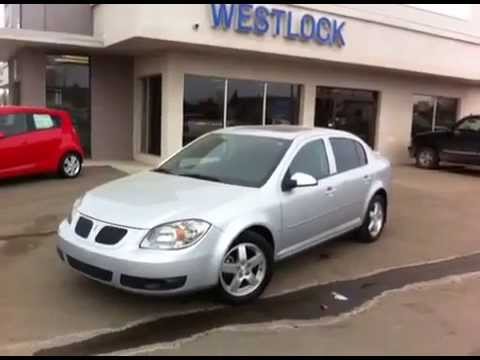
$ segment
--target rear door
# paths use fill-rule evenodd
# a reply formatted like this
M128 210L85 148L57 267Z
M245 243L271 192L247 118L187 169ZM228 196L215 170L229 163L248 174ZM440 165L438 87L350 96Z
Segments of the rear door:
M30 144L30 138L31 132L29 127L28 116L24 113L11 113L13 114L0 115L0 131L5 136L0 141L0 177L9 176L15 176L30 172L34 166L34 159Z
M330 137L329 139L335 159L336 173L333 177L338 183L337 200L340 208L338 212L339 216L339 220L345 229L360 225L363 217L363 208L366 201L367 194L372 182L372 178L366 154L363 145L354 139L341 137Z
M475 116L473 117L469 117L459 122L449 137L445 139L441 151L441 159L445 161L469 164L480 164L480 117Z
M51 170L57 166L57 162L59 155L59 150L62 140L62 131L60 118L52 114L46 113L40 113L36 112L31 114L31 121L33 129L31 140L31 147L34 152L34 159L37 169L46 171Z

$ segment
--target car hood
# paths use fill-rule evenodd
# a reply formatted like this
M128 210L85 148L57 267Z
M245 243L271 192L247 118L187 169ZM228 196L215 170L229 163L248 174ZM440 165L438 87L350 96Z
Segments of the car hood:
M214 224L215 212L226 205L241 199L245 200L245 196L259 190L258 189L225 184L209 181L148 171L118 179L100 186L86 193L79 208L80 213L102 221L133 228L149 229L163 223L184 219L199 218Z

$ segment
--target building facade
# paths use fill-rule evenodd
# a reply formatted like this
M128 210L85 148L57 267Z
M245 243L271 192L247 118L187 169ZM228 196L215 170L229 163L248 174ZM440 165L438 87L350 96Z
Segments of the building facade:
M413 133L448 127L464 115L480 112L480 69L476 61L480 54L480 5L464 4L456 15L430 7L394 4L50 4L6 4L6 28L0 30L0 60L8 63L8 102L12 104L37 105L69 109L88 153L94 159L134 159L154 164L204 133L220 127L253 124L293 124L339 128L355 133L396 163L408 162L407 146Z

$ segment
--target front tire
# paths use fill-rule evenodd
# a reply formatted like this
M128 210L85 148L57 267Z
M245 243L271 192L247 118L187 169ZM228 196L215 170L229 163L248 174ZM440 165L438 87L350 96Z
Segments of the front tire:
M362 225L358 231L358 235L360 242L369 243L374 242L379 239L384 227L386 219L386 201L383 195L377 194L371 200L367 209L367 213L365 215L364 220Z
M76 178L80 173L82 169L82 159L77 153L71 152L63 156L60 162L59 167L59 173L61 177L66 178Z
M243 304L254 300L261 295L270 281L272 276L273 258L273 250L270 244L260 235L254 232L248 231L239 236L232 244L224 256L222 261L219 278L218 290L223 301L233 305Z
M416 163L417 167L425 169L433 169L437 168L439 163L439 159L437 151L435 149L428 147L424 147L419 149L416 155Z

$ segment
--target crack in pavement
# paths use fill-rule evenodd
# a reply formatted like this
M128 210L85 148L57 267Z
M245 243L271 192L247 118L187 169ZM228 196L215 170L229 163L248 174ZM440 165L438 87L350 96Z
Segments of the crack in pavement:
M305 321L337 316L351 312L386 292L403 288L409 285L441 279L449 276L466 274L480 271L480 254L473 254L447 260L392 269L351 280L335 281L268 298L263 298L253 303L235 307L223 307L216 309L172 316L136 325L122 330L96 336L76 343L39 350L33 355L90 355L111 353L160 343L173 342L230 325L243 325L265 323L276 321L291 320ZM339 301L333 297L334 291L346 297L347 301Z
M44 237L54 235L57 233L57 230L48 230L50 231L32 233L12 234L4 235L0 235L0 241L7 241L16 239L20 238L39 237Z

